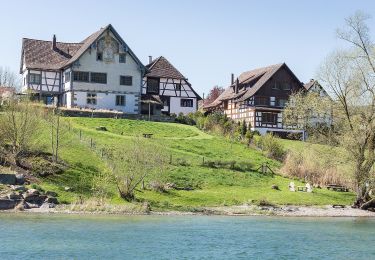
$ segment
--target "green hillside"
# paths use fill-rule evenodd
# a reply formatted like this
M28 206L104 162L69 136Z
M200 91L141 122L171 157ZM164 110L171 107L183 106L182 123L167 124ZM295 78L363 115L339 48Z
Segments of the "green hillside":
M278 175L264 174L256 171L263 163L267 163L276 173L281 166L280 162L268 159L259 151L251 149L240 143L230 141L224 138L207 134L194 127L180 124L152 122L122 119L66 118L71 124L71 131L67 133L67 140L61 147L61 158L70 165L62 174L41 178L40 186L44 189L56 190L60 195L60 200L70 203L78 200L81 195L85 200L91 196L91 179L101 173L109 174L106 164L101 158L100 152L102 147L121 146L127 147L132 139L144 133L151 133L154 137L144 140L164 149L171 162L168 166L165 178L167 182L175 184L179 187L188 187L193 190L171 190L165 193L139 189L136 193L136 197L141 201L148 201L153 209L193 210L205 206L215 206L236 205L245 203L256 204L260 201L267 201L274 204L315 205L340 204L350 204L355 196L351 193L330 192L324 189L315 189L313 193L289 192L288 185L291 180ZM111 194L110 202L114 204L126 204L117 194L115 184L108 184L108 188ZM234 170L224 166L209 167L201 165L203 161L208 162L215 162L221 166L233 161L235 165ZM48 131L47 126L40 135L39 142L44 143L47 150L48 144ZM105 127L108 131L99 131L95 129L100 126ZM271 189L271 185L277 185L281 190ZM71 187L73 191L65 191L64 187ZM91 140L95 148L90 148ZM296 185L304 185L298 182L294 180Z

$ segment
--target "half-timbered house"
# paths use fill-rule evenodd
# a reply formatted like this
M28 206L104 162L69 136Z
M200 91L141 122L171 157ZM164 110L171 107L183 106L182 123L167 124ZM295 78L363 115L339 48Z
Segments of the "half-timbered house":
M75 43L58 42L54 35L52 41L48 41L24 38L22 42L22 50L20 72L23 78L23 91L28 93L48 104L56 103L70 108L76 107L83 108L115 110L133 114L139 112L139 103L142 78L146 69L126 43L110 24L91 35L81 42Z
M311 79L308 83L304 84L304 86L307 92L311 92L319 94L320 97L330 97L328 93L326 91L319 83L317 80Z
M158 114L162 113L167 114L177 114L181 113L185 114L197 111L198 101L202 99L194 90L186 77L185 77L164 57L162 56L154 60L150 57L149 63L146 67L147 71L142 84L142 107L141 112L145 114Z
M252 70L243 73L236 79L232 76L231 85L212 103L204 107L205 111L219 110L223 111L226 115L236 121L244 121L250 125L252 130L256 130L263 134L270 132L284 136L290 133L301 133L304 131L293 129L288 129L284 127L282 120L282 112L291 93L304 89L304 85L298 79L285 63L282 63Z

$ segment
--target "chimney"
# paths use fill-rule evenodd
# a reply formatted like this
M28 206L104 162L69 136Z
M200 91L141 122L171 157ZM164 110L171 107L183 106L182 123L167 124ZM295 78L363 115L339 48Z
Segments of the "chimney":
M235 93L237 94L239 91L239 81L237 77L235 87Z
M152 60L152 56L148 56L149 58L149 63L151 63L153 59Z
M235 84L234 83L234 74L232 72L231 77L231 85Z
M56 36L54 33L52 43L52 50L55 50L56 48Z

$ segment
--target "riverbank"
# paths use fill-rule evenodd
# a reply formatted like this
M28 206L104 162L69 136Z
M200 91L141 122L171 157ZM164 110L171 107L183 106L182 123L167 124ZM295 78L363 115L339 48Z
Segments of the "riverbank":
M239 206L207 207L194 211L163 211L131 210L127 211L114 209L110 210L92 210L88 211L80 210L73 210L67 206L58 206L55 208L35 208L22 211L12 210L0 211L6 213L29 214L29 213L44 214L64 214L87 215L149 215L172 216L195 215L199 216L203 215L234 216L269 216L292 217L368 217L375 218L375 212L361 210L352 208L348 206L341 208L336 208L331 205L323 206L267 206L245 205L241 205Z

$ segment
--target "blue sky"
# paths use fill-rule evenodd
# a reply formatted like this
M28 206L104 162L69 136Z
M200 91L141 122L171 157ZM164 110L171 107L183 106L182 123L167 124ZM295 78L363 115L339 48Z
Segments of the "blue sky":
M300 80L304 82L315 76L318 66L331 51L339 46L341 42L335 38L335 29L344 25L344 19L358 10L363 10L371 15L375 14L375 1L323 0L306 1L298 0L272 1L268 0L256 1L185 0L173 1L162 0L154 1L117 1L113 0L99 1L71 0L55 1L9 1L3 2L0 19L2 36L0 52L0 64L18 72L22 37L50 40L55 33L58 41L78 42L108 23L112 24L142 62L146 65L149 55L156 57L162 55L169 59L189 80L200 94L205 93L214 85L227 86L232 72L237 76L244 71L285 61ZM374 39L375 27L375 16L369 23L373 30L371 34Z

